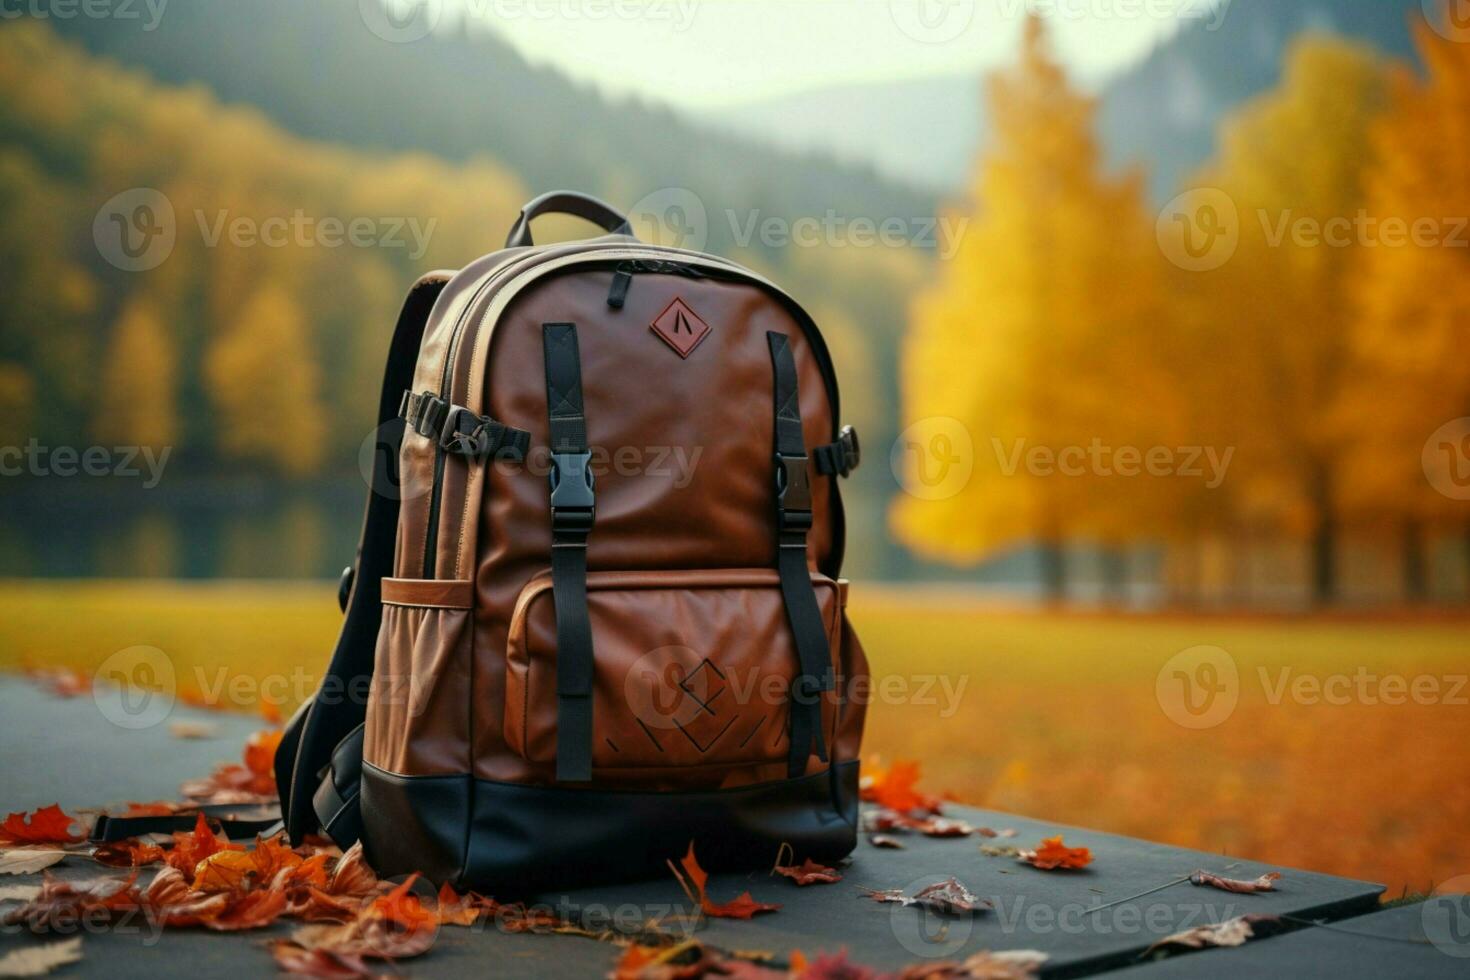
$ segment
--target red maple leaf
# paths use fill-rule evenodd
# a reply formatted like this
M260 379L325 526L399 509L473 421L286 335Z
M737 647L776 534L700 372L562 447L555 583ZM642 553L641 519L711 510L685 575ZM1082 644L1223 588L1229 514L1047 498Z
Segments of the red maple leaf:
M57 803L34 811L29 817L23 812L10 813L0 826L0 843L13 844L39 844L76 843L86 838L84 833L73 834L70 829L74 825L80 826L79 821L63 812Z

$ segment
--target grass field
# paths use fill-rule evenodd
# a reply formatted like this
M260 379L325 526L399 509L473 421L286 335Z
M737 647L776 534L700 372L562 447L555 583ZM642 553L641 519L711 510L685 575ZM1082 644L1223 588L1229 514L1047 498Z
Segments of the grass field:
M1127 616L996 611L962 599L857 586L851 608L881 686L870 710L865 752L922 761L926 787L970 803L1270 862L1376 880L1416 892L1470 869L1470 687L1470 621L1464 618ZM291 699L308 688L334 637L338 618L332 588L318 584L50 583L8 582L0 593L0 667L63 665L92 669L117 650L141 644L165 650L177 669L180 690L192 699L211 694L252 711L258 678L278 677L270 697ZM1215 726L1196 730L1174 723L1161 705L1179 689L1170 658L1203 644L1224 650L1238 669L1238 702ZM1187 656L1184 673L1213 682Z

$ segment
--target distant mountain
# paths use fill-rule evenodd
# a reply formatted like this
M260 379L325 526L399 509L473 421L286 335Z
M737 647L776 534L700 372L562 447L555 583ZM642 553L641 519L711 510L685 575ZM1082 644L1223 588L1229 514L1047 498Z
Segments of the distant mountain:
M984 126L980 79L972 76L954 76L908 81L830 86L788 96L774 97L718 110L704 117L710 124L749 139L762 140L794 152L827 152L852 165L872 165L889 178L943 190L960 186L969 170Z
M1137 162L1148 168L1153 193L1162 200L1211 154L1218 125L1227 111L1276 84L1286 47L1301 31L1327 31L1368 42L1387 55L1413 60L1410 19L1424 16L1420 0L1233 0L1222 18L1193 19L1138 64L1107 82L1101 90L1100 132L1111 159L1118 164ZM887 176L951 192L963 185L985 133L979 76L962 75L890 84L837 86L721 109L709 115L710 121L735 133L795 151L830 152L849 163L870 163Z
M1104 89L1100 129L1110 155L1117 162L1138 161L1150 169L1152 190L1159 199L1171 195L1196 167L1212 155L1219 121L1234 107L1276 85L1290 40L1305 31L1329 32L1368 43L1384 54L1410 61L1415 59L1410 30L1411 18L1423 18L1422 0L1234 0L1216 31L1207 30L1203 21L1193 21L1133 69L1116 79Z

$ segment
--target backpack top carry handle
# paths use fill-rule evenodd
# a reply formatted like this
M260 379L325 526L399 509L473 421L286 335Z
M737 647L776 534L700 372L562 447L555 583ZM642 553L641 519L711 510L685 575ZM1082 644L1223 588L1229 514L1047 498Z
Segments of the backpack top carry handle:
M542 194L524 205L506 240L506 248L530 246L534 244L530 231L530 221L544 214L563 213L578 217L597 225L609 233L635 237L628 219L614 208L592 196L572 191L553 191Z

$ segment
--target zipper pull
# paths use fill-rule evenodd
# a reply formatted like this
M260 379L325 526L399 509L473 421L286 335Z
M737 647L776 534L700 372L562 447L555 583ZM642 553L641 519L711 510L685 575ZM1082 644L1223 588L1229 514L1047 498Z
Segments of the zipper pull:
M607 305L614 309L623 309L633 276L629 264L625 263L618 266L614 275L609 293L607 297Z

